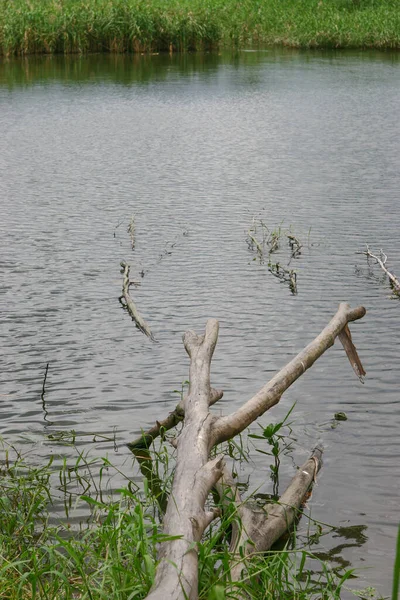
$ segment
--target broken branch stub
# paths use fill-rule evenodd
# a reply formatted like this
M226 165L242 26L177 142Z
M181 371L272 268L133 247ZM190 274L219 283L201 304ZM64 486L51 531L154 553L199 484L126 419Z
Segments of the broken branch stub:
M224 456L218 456L210 461L210 452L214 446L237 435L267 410L278 403L283 392L315 362L334 342L349 322L362 318L366 311L362 306L352 310L349 305L342 303L331 321L317 337L252 398L231 415L220 417L212 416L209 410L213 393L210 384L210 366L218 335L218 322L212 319L207 322L205 334L200 336L189 330L183 337L184 345L190 358L189 381L189 394L184 400L184 421L182 431L176 440L177 456L173 484L163 523L163 531L167 538L160 547L154 584L147 598L151 600L198 600L198 556L197 547L207 526L219 514L217 509L206 511L205 504L212 487L218 483L225 469ZM263 552L290 526L320 466L320 455L317 450L296 475L277 505L268 509L268 518L263 515L256 528L247 526L246 538L238 536L233 553L237 552L238 544L245 548L245 554L251 555L253 547ZM243 567L240 560L234 576L239 577ZM247 506L242 517L245 521L250 514ZM233 499L238 497L233 489Z

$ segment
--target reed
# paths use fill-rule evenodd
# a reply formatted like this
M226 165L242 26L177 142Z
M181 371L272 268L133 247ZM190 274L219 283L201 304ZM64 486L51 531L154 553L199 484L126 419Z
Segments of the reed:
M125 0L0 0L0 53L7 55L104 52L117 53L129 52L192 51L207 51L219 48L239 48L250 46L282 45L299 48L359 48L400 49L400 0L240 0Z

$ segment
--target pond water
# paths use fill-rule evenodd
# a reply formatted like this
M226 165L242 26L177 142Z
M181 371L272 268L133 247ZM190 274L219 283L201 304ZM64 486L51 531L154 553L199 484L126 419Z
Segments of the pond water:
M124 443L168 413L178 401L175 391L188 376L188 362L180 337L186 329L202 330L208 317L220 319L220 337L213 363L213 385L226 391L218 410L231 411L256 392L268 379L323 328L342 301L367 307L367 316L350 328L367 373L364 386L357 380L338 342L287 393L261 422L280 420L296 401L292 417L296 445L292 457L300 465L318 441L325 446L325 463L311 502L312 517L337 526L337 532L320 540L319 551L334 564L352 565L358 572L350 587L375 586L383 595L390 592L399 509L399 301L392 299L387 280L357 252L368 243L374 250L385 249L391 269L400 275L399 200L400 178L400 62L398 54L267 51L216 55L41 58L5 61L0 65L1 329L1 435L8 441L30 448L32 461L68 450L50 442L48 436L75 429L79 445L130 469L131 459ZM297 296L260 264L246 242L246 233L254 217L283 233L290 229L304 243L301 255L290 263L297 272ZM136 329L119 303L121 259L131 263L132 277L142 284L131 292L159 342L154 344ZM270 493L269 458L254 452L253 461L243 469L262 493ZM90 444L85 434L98 432L117 439L118 454L111 442ZM135 214L136 243L133 251L126 226ZM294 472L290 458L282 465L282 486ZM283 264L290 256L284 236L276 258ZM333 415L344 411L349 419L332 428ZM44 403L41 398L44 370L49 362Z

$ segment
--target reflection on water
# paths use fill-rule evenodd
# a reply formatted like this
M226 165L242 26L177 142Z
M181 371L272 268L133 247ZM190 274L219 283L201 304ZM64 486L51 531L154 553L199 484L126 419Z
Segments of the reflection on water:
M0 290L2 436L18 444L37 441L32 461L69 451L62 436L73 435L80 449L112 456L116 464L132 465L124 444L157 419L164 418L177 402L175 392L186 379L188 363L180 337L187 328L202 330L208 316L221 320L220 338L213 362L213 384L225 391L219 410L231 411L261 387L270 376L320 331L342 300L367 306L367 317L352 326L353 336L368 376L361 387L337 344L288 392L263 423L282 418L294 402L295 461L299 465L318 441L325 445L325 465L311 503L313 518L334 524L341 538L325 538L319 551L334 562L369 567L360 574L361 585L377 585L382 593L389 593L398 513L398 324L399 302L391 300L389 284L356 253L366 243L387 252L393 272L400 273L398 223L399 157L399 55L371 53L311 53L268 51L232 55L46 57L4 61L0 65L0 153L1 241L0 268L3 284ZM248 248L245 237L254 216L261 216L269 228L290 227L301 241L310 240L295 261L298 289L294 296ZM117 300L121 291L120 260L131 263L131 277L142 284L131 292L159 342L154 345L136 330ZM262 495L273 490L264 456L256 453L247 471ZM343 541L343 528L362 522L366 537ZM282 463L281 488L294 472L290 459ZM127 226L135 214L136 244L132 251ZM349 418L332 430L329 422L340 411ZM49 366L44 393L43 380L47 362Z

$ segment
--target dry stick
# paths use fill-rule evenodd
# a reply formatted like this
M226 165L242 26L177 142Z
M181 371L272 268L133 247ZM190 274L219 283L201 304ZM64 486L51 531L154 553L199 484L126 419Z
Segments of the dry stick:
M338 336L345 350L351 365L354 371L359 378L362 384L363 382L363 378L366 374L355 347L352 341L352 337L348 325L346 325Z
M263 388L231 415L222 417L214 417L212 428L212 446L233 438L245 429L254 421L279 402L282 395L305 371L309 369L320 356L330 347L334 344L335 339L348 323L362 318L366 313L365 307L360 306L352 310L347 303L341 303L337 312L330 322L316 338L291 361L276 374Z
M177 458L172 490L163 524L164 534L170 538L160 546L159 561L153 586L147 598L151 600L198 600L198 560L197 547L207 526L218 514L217 510L205 512L204 506L210 490L221 477L225 459L220 456L210 461L209 454L214 445L237 435L267 410L279 402L282 393L324 353L334 343L335 339L349 322L363 317L366 311L362 306L352 310L349 305L342 303L333 319L315 340L309 345L250 400L244 406L227 417L212 417L209 412L210 384L210 365L218 335L218 322L212 319L207 322L205 335L199 336L189 330L184 336L184 345L190 357L190 383L189 394L185 401L185 419L183 429L177 440Z
M149 326L137 310L135 304L130 296L129 289L133 282L130 282L129 276L130 272L130 265L124 262L121 262L121 273L123 273L123 279L122 294L119 299L122 305L126 308L137 327L139 329L146 335L154 341L156 341L151 331Z
M47 363L45 371L44 379L43 381L41 397L43 403L44 402L45 388L47 377L49 367L49 363Z
M369 257L374 258L379 265L382 269L388 276L391 282L394 292L398 295L400 295L400 283L399 279L386 268L387 256L381 248L380 253L380 258L374 254L370 252L368 244L366 244L367 251L363 252L357 252L357 254L363 254Z
M230 573L232 582L240 581L243 576L243 570L246 566L246 559L253 554L265 552L289 529L298 515L306 497L322 465L322 448L316 447L310 457L299 469L277 503L271 503L256 509L249 506L248 502L242 502L236 486L229 472L225 469L222 477L216 487L225 508L234 504L239 520L234 521L232 527L232 536L230 547L232 558Z

